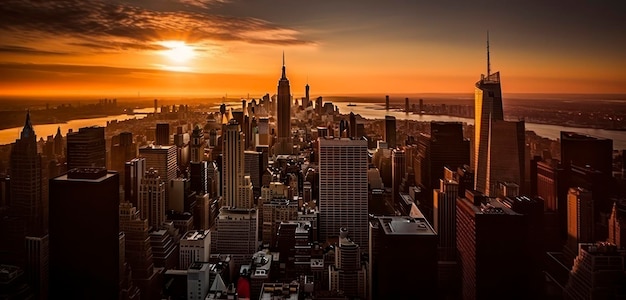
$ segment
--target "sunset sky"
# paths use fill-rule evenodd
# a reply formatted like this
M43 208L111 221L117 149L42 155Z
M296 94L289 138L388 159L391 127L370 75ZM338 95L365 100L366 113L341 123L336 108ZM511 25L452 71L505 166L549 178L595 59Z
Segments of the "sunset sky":
M501 72L503 91L513 93L626 93L626 4L622 1L553 1L537 0L515 1L455 1L307 0L150 0L104 1L64 0L59 1L3 0L0 6L0 95L32 96L37 95L93 95L113 97L174 95L275 94L284 52L293 96L302 96L307 79L313 95L364 93L472 93L474 84L486 70L486 34L490 33L492 70Z

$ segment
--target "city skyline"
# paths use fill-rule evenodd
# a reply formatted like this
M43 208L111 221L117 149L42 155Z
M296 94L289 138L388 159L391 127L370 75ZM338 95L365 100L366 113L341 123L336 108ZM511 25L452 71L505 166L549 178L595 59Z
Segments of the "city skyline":
M485 44L487 30L491 33L492 69L499 70L505 75L504 89L510 93L626 93L625 56L620 50L626 45L626 39L619 30L625 26L620 13L624 8L617 0L598 3L573 3L566 9L559 5L529 1L504 5L489 1L480 4L449 1L441 3L397 1L389 4L361 0L358 6L345 0L332 4L291 1L259 1L244 4L238 1L209 0L84 2L72 0L50 2L10 1L0 11L0 28L3 38L0 42L0 73L5 79L1 85L4 95L114 95L119 97L137 95L216 95L272 92L280 55L284 50L295 95L304 94L304 84L310 84L314 95L333 93L413 93L472 92L467 83L486 73Z

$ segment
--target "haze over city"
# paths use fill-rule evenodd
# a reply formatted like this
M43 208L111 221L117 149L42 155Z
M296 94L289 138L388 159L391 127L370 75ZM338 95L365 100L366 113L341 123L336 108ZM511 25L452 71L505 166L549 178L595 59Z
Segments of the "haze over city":
M360 1L246 1L226 0L90 1L68 0L58 1L6 0L0 9L0 96L53 96L88 95L126 97L140 94L145 96L188 95L262 94L274 88L266 83L273 81L284 50L292 84L299 87L308 82L317 94L393 93L472 93L470 82L475 81L477 74L486 72L484 53L486 34L490 31L493 66L507 76L503 83L506 93L626 93L626 46L624 4L620 1L571 1L565 3L538 1ZM294 95L301 97L303 90L294 88Z

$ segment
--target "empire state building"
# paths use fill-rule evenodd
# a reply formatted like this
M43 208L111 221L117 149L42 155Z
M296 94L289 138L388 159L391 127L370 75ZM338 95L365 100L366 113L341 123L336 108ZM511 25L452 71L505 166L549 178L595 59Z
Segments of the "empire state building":
M277 155L290 154L292 153L291 128L290 126L291 98L289 81L286 76L284 57L284 52L283 57L282 75L278 83L277 110L278 143L275 148L275 152Z

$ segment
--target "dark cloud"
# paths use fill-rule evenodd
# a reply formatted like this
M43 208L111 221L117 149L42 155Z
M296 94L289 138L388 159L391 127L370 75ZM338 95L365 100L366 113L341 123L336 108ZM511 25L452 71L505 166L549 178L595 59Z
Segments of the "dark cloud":
M22 46L8 45L0 45L0 53L9 53L27 55L66 55L71 54L68 52L61 52L42 50L29 47Z
M166 39L183 39L190 42L213 41L240 41L252 43L286 45L299 45L313 43L299 38L299 32L259 19L211 14L209 9L183 10L155 10L119 2L88 1L78 0L41 1L31 0L5 0L0 7L0 34L11 34L14 38L19 37L20 33L40 33L42 37L51 36L79 40L73 44L96 49L122 50L133 49L154 49L150 43ZM225 2L221 0L179 0L183 5L198 6L206 6L212 3Z

